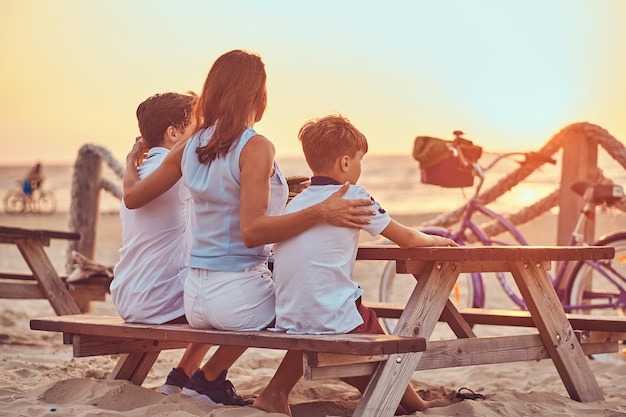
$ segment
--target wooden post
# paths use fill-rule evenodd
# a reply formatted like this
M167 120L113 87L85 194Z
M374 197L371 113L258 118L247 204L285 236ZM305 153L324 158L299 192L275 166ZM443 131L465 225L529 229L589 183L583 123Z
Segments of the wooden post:
M102 163L100 156L92 151L87 144L80 149L75 163L72 183L69 228L70 231L80 233L80 240L69 244L67 254L67 273L71 272L71 253L73 249L92 260L95 254L95 246L97 225L99 217L99 204Z
M583 199L571 190L571 185L578 181L594 182L597 177L598 146L596 141L584 134L584 132L577 130L563 140L562 167L558 204L559 210L557 229L557 245L561 246L568 245L578 218L583 206ZM593 241L595 234L595 220L588 221L584 230L584 239L588 242Z

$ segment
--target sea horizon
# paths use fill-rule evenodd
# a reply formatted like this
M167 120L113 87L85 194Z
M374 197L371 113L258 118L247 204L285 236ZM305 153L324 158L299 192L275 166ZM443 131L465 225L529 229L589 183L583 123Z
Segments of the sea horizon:
M473 194L473 188L446 188L422 183L419 163L409 154L367 154L363 160L362 171L358 184L363 186L388 212L396 215L430 213L444 213L460 207ZM525 180L490 205L493 209L502 213L512 213L551 193L558 186L560 178L560 157L557 157L557 165L544 165ZM72 177L74 163L47 163L43 159L44 188L53 191L57 198L57 211L67 212L70 206ZM0 165L0 192L3 197L8 189L18 187L20 179L24 177L31 166L27 163L26 164ZM311 176L310 170L302 156L285 156L276 158L281 170L285 176ZM598 163L606 176L618 184L626 186L626 171L609 156L600 152ZM487 173L484 189L496 183L507 173L513 170L519 165L513 160L503 162ZM100 197L100 209L102 213L119 212L119 200L103 190ZM122 183L109 167L103 164L102 176L114 182ZM494 154L484 154L480 161L484 165Z

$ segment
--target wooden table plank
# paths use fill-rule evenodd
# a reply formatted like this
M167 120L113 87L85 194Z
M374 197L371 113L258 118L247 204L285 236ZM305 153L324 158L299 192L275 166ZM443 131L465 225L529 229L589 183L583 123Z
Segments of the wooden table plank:
M42 239L46 240L53 239L78 240L80 239L80 234L75 232L69 232L37 229L37 230L0 226L0 238L10 241L17 238L25 238Z
M287 350L310 351L372 355L426 350L426 340L420 337L402 337L380 334L326 334L320 335L298 334L290 334L268 331L227 331L207 329L195 329L187 325L158 325L125 323L121 317L78 314L79 315L38 318L31 319L30 328L34 330L56 331L71 334L91 335L116 339L136 339L167 341L181 341L189 343L242 346Z
M469 338L450 340L430 341L427 348L416 367L416 371L454 367L549 359L550 357L539 334L529 334L527 335L501 336L484 338ZM342 376L348 376L346 368L353 372L349 376L371 375L376 369L377 362L387 360L387 356L361 356L318 353L310 353L306 356L309 366L307 379L319 379L338 378ZM585 355L614 352L618 350L618 339L613 333L608 338L592 333L592 337L581 342L581 346Z
M560 247L552 246L524 246L472 247L435 247L401 248L390 245L363 245L358 247L357 260L384 260L417 261L451 261L464 262L468 261L511 262L529 260L534 262L549 261L564 261L594 259L610 259L614 257L615 251L613 247L597 246L564 246Z

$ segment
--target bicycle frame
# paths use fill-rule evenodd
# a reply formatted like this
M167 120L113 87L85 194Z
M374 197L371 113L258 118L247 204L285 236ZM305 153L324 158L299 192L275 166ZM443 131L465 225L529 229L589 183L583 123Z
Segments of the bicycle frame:
M477 241L484 246L507 246L512 244L500 240L492 239L485 235L479 227L471 220L474 214L479 213L502 224L511 236L521 245L529 245L526 240L510 221L492 210L478 203L474 195L468 202L463 216L458 229L454 231L431 228L421 228L420 230L425 233L443 235L452 239L461 245L468 246L468 231L475 237ZM481 308L485 306L485 293L481 273L472 273L472 279L475 291L474 306ZM498 272L496 275L501 286L509 298L522 308L525 308L525 304L521 298L516 295L511 287L506 281L504 274Z
M616 260L594 261L560 262L555 272L547 271L548 278L566 312L590 311L594 309L616 309L618 314L626 315L626 229L602 237L593 243L594 246L614 246L616 251ZM452 151L458 158L462 166L472 166L475 178L480 179L466 203L457 227L447 228L433 226L420 228L420 232L451 238L460 245L505 246L515 245L528 246L529 242L511 221L482 204L478 197L485 178L485 172L491 168L504 158L516 155L525 157L527 162L532 158L536 161L556 163L552 158L536 153L511 152L499 155L483 168L476 162L468 162L452 144ZM577 246L584 245L581 232L589 219L593 218L596 206L603 204L611 205L623 197L623 190L618 185L608 190L602 185L576 184L585 186L583 195L581 187L573 188L576 193L584 197L584 205L567 246ZM483 279L483 273L477 273L464 274L455 287L458 292L451 301L462 306L485 308L486 292ZM396 274L394 265L389 262L385 265L381 279L379 299L384 302L403 297L401 292L393 294L393 284ZM497 281L509 300L513 301L519 308L526 309L525 303L515 286L510 273L495 272ZM488 237L479 226L475 215L498 224L503 228L504 238ZM461 288L468 288L466 292Z
M56 212L56 198L53 192L39 188L32 190L32 194L28 196L24 193L20 182L18 182L18 186L12 189L7 190L3 197L2 202L4 211L8 214L13 215L25 213L50 214Z
M576 276L573 271L562 295L558 294L566 311L574 310L609 309L626 306L626 292L622 289L626 284L626 278L618 271L613 268L610 261L600 261L588 260L584 262L616 287L620 289L619 293L614 296L617 300L601 304L568 304L565 298L570 292L573 282ZM626 231L618 231L604 236L590 245L594 246L604 246L614 241L626 241ZM585 291L586 299L604 299L608 296L602 293L596 294ZM563 263L559 269L563 277L568 263ZM574 235L570 241L575 242ZM620 287L620 280L622 284Z
M472 235L478 243L484 246L505 245L512 245L505 241L488 237L472 219L475 214L480 214L491 220L496 221L504 227L506 233L516 241L512 244L529 245L528 241L511 222L501 215L479 203L477 198L484 181L484 172L506 157L521 153L508 153L499 156L484 169L476 163L472 164L479 182L472 196L468 201L459 226L456 230L436 228L420 228L422 232L448 237L465 246L469 244L469 236ZM580 309L614 308L626 305L626 292L622 289L626 282L626 278L613 268L610 262L589 260L584 262L599 273L609 282L620 290L614 294L615 301L609 301L603 304L570 304L568 299L572 284L576 276L574 269L567 275L570 262L560 262L554 277L548 272L549 278L565 310ZM582 236L580 232L583 228L586 221L594 215L594 208L597 203L592 200L593 187L588 186L583 196L585 203L568 244L570 246L577 246L582 244ZM474 287L474 307L484 307L486 297L481 273L472 273L472 280ZM521 308L526 309L524 301L517 295L507 281L504 273L495 273L501 287L508 297ZM626 241L626 231L621 231L602 237L591 245L604 245L613 241ZM607 298L607 294L590 294L584 293L589 298Z

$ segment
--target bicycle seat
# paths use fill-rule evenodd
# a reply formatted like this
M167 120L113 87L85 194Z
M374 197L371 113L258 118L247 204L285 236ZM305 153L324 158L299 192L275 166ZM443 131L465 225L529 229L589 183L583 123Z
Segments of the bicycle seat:
M578 196L584 197L586 191L589 187L593 187L592 202L595 204L612 205L621 200L624 196L623 186L613 184L598 184L594 185L583 181L579 181L572 184L571 188Z

